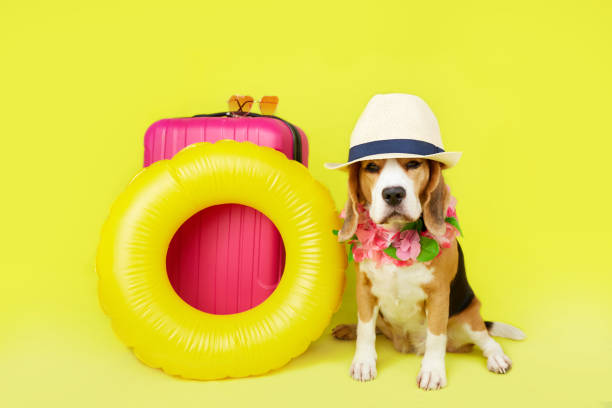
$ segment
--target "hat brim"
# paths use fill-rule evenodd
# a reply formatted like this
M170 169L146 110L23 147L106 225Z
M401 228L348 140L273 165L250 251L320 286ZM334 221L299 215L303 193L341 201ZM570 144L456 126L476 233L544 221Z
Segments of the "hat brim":
M442 152L429 155L423 155L407 153L386 153L378 154L362 157L358 159L344 163L324 163L325 168L333 170L337 169L344 170L350 165L357 162L368 160L400 158L422 158L437 161L445 165L445 168L453 167L459 160L462 154L461 152Z

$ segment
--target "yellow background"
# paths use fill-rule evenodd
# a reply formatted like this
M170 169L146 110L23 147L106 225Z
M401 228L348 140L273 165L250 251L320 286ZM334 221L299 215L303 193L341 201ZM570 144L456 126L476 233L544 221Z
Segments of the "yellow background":
M0 171L2 197L0 207L0 406L200 407L275 406L323 407L334 406L532 405L551 402L558 406L599 406L612 399L612 290L610 189L612 134L612 5L609 1L541 2L528 1L266 2L125 2L3 2L0 6ZM312 174L330 188L339 208L346 196L345 174L322 169L323 162L345 159L351 127L370 97L380 92L406 92L422 96L437 114L447 149L465 152L458 166L445 174L458 200L469 279L484 304L484 317L519 325L529 336L525 342L500 341L516 365L506 377L487 373L484 359L476 354L447 356L448 388L427 394L414 385L420 359L396 353L388 341L379 337L379 378L368 384L355 383L347 376L354 345L332 340L327 334L287 367L258 378L209 382L180 381L143 365L116 338L98 304L93 266L99 231L112 202L141 165L145 128L157 119L223 110L230 94L280 95L279 115L304 128L310 139ZM332 323L356 320L351 269L344 305Z

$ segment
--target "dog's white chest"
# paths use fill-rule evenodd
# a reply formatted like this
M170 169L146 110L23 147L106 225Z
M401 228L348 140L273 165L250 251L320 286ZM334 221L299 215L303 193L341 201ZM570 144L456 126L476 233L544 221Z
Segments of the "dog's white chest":
M424 328L425 319L422 310L423 302L426 298L426 294L421 286L433 280L433 267L428 267L422 263L416 263L410 266L400 267L390 264L384 264L379 267L372 260L365 260L360 263L360 267L366 274L372 284L371 291L378 299L380 309L386 320L395 327L407 332L419 331Z

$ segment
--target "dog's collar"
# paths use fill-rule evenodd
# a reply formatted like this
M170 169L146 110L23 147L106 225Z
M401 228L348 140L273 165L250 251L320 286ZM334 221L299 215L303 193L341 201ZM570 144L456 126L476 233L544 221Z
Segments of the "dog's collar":
M455 208L457 202L455 198L451 196L451 201L447 210L445 219L446 229L444 236L435 236L427 230L422 218L414 222L404 225L401 230L396 232L390 231L373 222L367 210L360 204L356 204L359 215L357 230L353 237L347 241L349 245L349 262L354 259L357 263L367 259L374 260L378 265L392 263L398 266L408 266L416 262L428 262L439 256L443 248L449 248L452 242L461 232ZM340 214L343 219L344 214Z

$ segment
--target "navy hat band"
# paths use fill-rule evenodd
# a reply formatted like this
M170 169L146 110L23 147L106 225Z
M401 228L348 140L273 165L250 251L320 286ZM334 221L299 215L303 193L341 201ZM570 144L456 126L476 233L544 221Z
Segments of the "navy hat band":
M430 143L424 141L411 139L390 139L386 140L374 141L357 145L349 149L349 162L368 156L380 154L391 154L396 153L413 154L425 156L445 152L444 150Z

